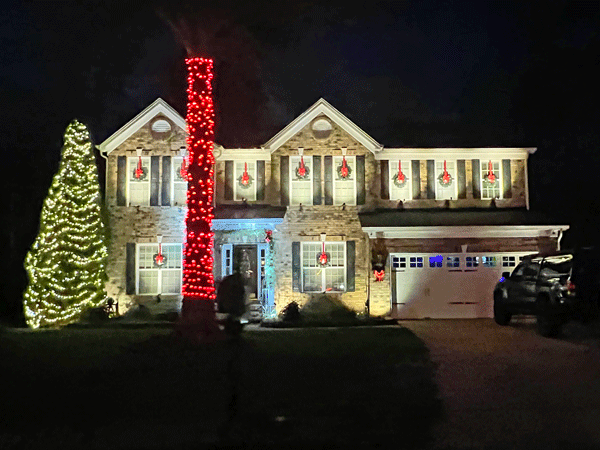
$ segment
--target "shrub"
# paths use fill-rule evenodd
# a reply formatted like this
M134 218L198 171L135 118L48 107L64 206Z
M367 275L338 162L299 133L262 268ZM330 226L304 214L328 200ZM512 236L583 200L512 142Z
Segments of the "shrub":
M308 320L334 324L341 323L345 324L356 321L356 312L347 307L337 296L322 294L323 295L314 296L305 304L301 311L302 316Z
M152 315L149 309L145 306L140 304L131 309L125 313L124 318L125 320L141 321L152 320Z
M91 308L85 311L82 315L81 321L86 322L92 324L99 324L105 322L109 320L109 316L108 312L105 307L94 307L96 308Z
M291 302L284 308L281 314L281 317L284 322L295 323L299 322L301 318L299 305L295 302Z

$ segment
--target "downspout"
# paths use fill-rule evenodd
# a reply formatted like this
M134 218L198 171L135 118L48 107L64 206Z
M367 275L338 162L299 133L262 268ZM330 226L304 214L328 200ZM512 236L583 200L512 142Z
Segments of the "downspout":
M530 210L529 188L528 175L528 161L529 155L528 155L524 162L525 188L525 190L526 210Z
M557 247L557 251L560 251L561 249L561 240L563 236L563 230L561 229L558 230Z
M108 165L108 158L101 149L97 146L96 146L102 158L106 160L105 166L105 170L104 189L104 200L106 204L107 195L107 191L106 193L107 187Z

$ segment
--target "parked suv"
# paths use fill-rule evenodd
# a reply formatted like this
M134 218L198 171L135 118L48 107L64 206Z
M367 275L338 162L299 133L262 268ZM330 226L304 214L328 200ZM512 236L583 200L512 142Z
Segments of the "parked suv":
M512 273L504 275L494 289L494 319L498 325L508 325L513 315L522 314L535 315L539 332L544 336L553 336L559 333L562 326L571 319L590 320L598 315L598 293L600 289L600 272L598 268L597 252L592 248L586 248L575 251L567 251L548 255L538 254L525 257Z

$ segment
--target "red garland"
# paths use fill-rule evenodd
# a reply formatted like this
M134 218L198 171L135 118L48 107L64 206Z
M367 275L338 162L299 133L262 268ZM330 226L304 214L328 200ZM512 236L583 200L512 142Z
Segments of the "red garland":
M140 179L144 172L142 165L142 159L140 155L137 167L135 171L135 175L136 179Z
M375 270L374 271L375 281L380 282L384 280L385 272L385 270L379 270L381 271Z

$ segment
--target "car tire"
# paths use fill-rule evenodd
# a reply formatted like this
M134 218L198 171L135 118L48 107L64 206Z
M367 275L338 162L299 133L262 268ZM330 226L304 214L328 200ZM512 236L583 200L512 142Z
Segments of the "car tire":
M555 337L560 333L562 326L562 321L548 312L550 299L546 296L541 295L536 301L536 321L538 332L542 337Z
M507 311L506 311L505 307L501 305L502 299L501 294L494 294L494 306L493 310L494 314L494 320L498 325L505 326L509 324L513 315Z

